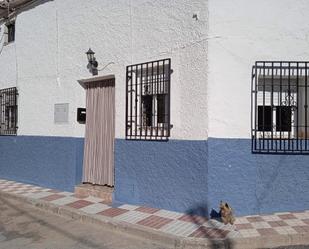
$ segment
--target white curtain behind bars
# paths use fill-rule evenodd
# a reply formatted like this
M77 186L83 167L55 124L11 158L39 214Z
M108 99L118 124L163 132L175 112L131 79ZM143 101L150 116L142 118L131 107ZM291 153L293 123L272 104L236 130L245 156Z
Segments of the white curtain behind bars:
M84 152L83 173L83 182L102 185L114 186L114 152L115 122L114 124L115 116L115 83L114 79L109 79L101 82L91 83L86 87L86 126Z

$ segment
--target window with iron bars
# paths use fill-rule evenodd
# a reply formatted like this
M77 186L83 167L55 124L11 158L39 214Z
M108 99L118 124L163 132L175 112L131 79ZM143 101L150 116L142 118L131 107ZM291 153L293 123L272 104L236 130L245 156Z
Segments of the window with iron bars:
M16 88L14 86L13 88L9 88L0 90L0 135L16 135L17 133L17 97L18 93Z
M170 135L170 89L171 67L171 59L163 59L144 63L127 66L126 77L126 139L137 140L167 140Z
M309 91L308 87L309 83L309 62L279 61L258 61L252 68L252 93L251 97L252 151L254 153L285 154L309 154L309 136L308 121L309 115L308 111Z

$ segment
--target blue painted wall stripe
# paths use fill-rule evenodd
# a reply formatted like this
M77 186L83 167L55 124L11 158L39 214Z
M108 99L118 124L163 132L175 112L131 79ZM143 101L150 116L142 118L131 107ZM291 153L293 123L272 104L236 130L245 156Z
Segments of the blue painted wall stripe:
M151 206L189 213L209 213L213 207L217 210L221 200L228 201L234 208L237 215L269 213L280 211L293 211L309 209L309 157L296 155L259 155L251 153L251 139L219 139L211 138L206 141L186 141L176 140L165 142L134 141L116 140L116 189L115 198L120 201Z
M117 139L115 145L115 170L116 174L115 199L122 202L152 206L177 211L186 211L197 207L206 205L207 201L207 141L189 141L173 140L166 142L138 141L130 141Z
M209 155L208 162L208 174L209 206L216 206L221 199L229 201L238 215L271 213L281 211L295 211L309 209L309 157L306 155L273 155L251 154L251 139L218 139L210 138L208 141L208 151Z
M23 182L66 191L73 191L75 185L81 183L81 175L83 152L83 138L54 137L26 136L0 136L0 177Z
M205 214L210 212L211 208L217 208L220 200L228 201L234 208L237 215L243 215L275 212L280 211L293 211L309 209L309 156L291 155L265 155L251 154L251 141L247 139L221 139L211 138L206 141L195 141L171 140L167 142L131 141L116 138L115 147L115 197L116 201L149 206L184 212ZM4 178L72 192L75 185L81 183L83 151L83 138L26 136L1 136L0 141L0 178Z

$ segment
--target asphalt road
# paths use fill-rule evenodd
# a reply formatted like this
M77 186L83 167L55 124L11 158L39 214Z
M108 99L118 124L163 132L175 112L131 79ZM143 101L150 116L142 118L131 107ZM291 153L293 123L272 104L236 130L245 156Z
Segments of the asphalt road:
M65 218L38 209L15 200L0 197L0 249L166 249L149 241L142 241L124 234L107 231L96 225L90 224L85 224L78 221Z

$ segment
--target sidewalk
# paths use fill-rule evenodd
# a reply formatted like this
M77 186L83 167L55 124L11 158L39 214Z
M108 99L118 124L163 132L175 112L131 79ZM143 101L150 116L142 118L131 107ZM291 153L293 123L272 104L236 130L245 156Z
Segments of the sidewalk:
M207 248L206 244L220 243L233 245L237 248L255 248L302 244L309 244L309 211L277 213L268 215L237 217L234 226L230 225L225 225L217 220L207 220L203 217L190 215L149 207L138 206L126 204L118 205L114 204L110 206L102 202L102 200L94 197L78 198L72 192L64 192L6 180L0 180L0 195L5 195L9 197L20 199L50 211L55 212L61 215L66 215L83 221L108 225L115 230L119 230L130 233L133 235L146 237L165 241L177 248L195 248L194 245L199 246L196 248Z

